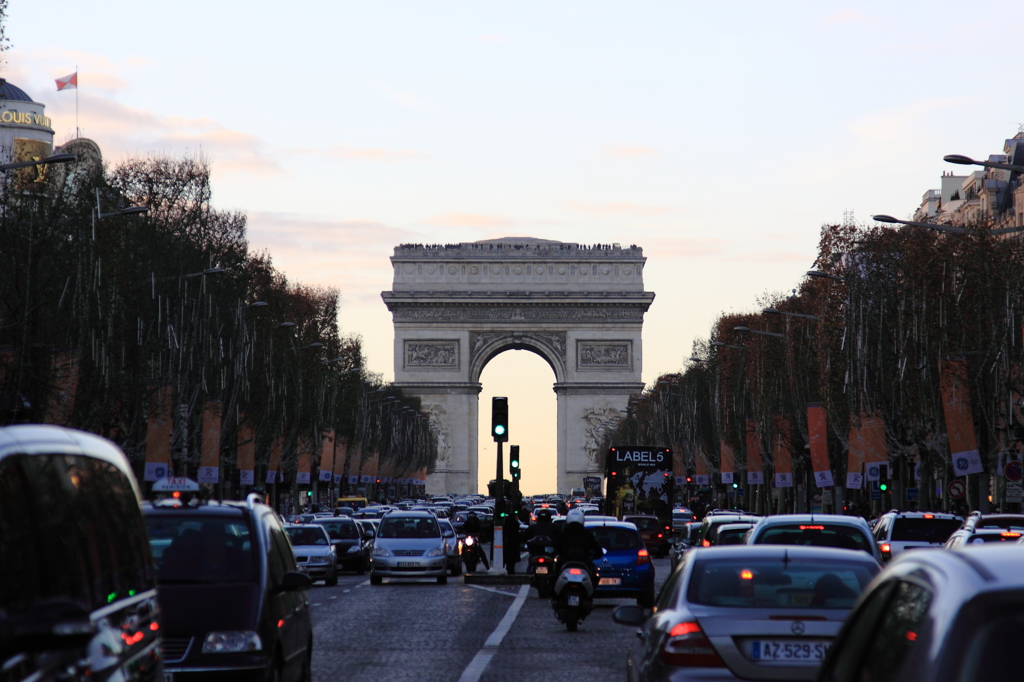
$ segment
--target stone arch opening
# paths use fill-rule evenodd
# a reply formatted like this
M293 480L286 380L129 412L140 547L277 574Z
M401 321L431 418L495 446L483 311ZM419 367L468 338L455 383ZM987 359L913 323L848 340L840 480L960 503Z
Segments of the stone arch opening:
M471 334L471 364L469 368L469 381L478 382L486 365L500 354L510 350L525 350L540 356L553 371L556 383L565 381L566 376L565 357L565 334L553 333L507 332L486 332Z

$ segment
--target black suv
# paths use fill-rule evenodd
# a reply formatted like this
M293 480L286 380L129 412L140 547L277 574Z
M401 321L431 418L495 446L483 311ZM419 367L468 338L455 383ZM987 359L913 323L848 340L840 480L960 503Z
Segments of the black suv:
M169 506L158 503L143 508L157 574L165 677L176 682L188 680L229 680L309 681L312 649L312 632L307 591L312 582L297 570L292 548L273 510L253 494L246 501Z

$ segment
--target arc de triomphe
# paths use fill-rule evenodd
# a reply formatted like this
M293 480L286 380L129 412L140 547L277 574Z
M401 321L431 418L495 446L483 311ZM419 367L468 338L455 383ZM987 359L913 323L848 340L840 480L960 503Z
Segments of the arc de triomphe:
M603 434L623 416L630 395L642 391L642 322L655 294L643 290L644 261L641 247L588 246L529 238L508 238L439 246L405 245L395 247L393 290L381 293L394 322L394 370L396 383L409 394L420 396L440 441L436 471L427 480L428 494L476 492L478 475L478 400L481 373L489 360L509 349L527 349L543 357L554 371L557 400L557 492L582 486L585 475L601 475L603 461L597 450ZM526 426L515 423L513 404L511 434Z

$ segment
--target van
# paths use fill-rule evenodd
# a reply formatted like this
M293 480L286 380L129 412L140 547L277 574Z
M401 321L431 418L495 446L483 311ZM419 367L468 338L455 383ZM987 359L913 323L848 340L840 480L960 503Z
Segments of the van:
M368 499L364 497L342 497L337 499L337 507L348 507L354 510L362 509L368 506Z
M125 455L115 444L92 434L49 425L19 425L0 428L0 666L3 679L114 679L134 681L163 680L160 644L160 623L154 569L136 481Z

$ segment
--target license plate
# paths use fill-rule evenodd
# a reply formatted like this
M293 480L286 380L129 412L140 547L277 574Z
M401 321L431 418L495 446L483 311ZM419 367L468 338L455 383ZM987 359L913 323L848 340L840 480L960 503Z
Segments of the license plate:
M608 585L621 585L621 578L600 578L599 582L599 586Z
M408 567L414 567L418 566L418 562L397 562L397 567L401 568Z
M828 641L815 640L807 641L781 640L756 640L751 642L751 659L757 661L796 661L821 662L832 644Z
M568 606L578 606L580 602L580 597L577 595L570 595L568 598Z
M171 672L164 672L163 675L163 681L166 682L174 682L174 674Z
M548 568L546 567L538 567L534 570L536 574L548 574Z

